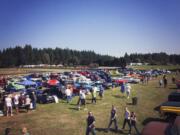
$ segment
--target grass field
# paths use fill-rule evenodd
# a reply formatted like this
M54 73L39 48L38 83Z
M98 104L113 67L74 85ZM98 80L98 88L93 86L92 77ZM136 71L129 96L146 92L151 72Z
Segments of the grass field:
M143 65L141 66L129 66L130 68L137 69L145 70L156 69L161 69L174 70L180 70L180 65L172 65L174 66L170 65Z
M91 97L87 97L87 111L82 110L78 111L76 105L77 101L77 97L74 98L70 104L68 104L64 101L61 100L59 104L52 104L38 105L37 111L26 113L21 113L12 117L0 117L0 135L2 135L6 127L12 129L12 135L16 135L20 134L20 130L24 125L28 128L31 135L84 135L86 127L86 119L88 111L92 111L96 119L97 135L113 135L118 133L111 131L107 133L103 130L107 127L109 120L110 110L113 103L117 108L118 120L118 124L119 128L122 128L124 108L127 106L130 111L135 111L137 116L137 125L140 132L143 127L143 122L149 119L154 118L159 118L159 114L153 110L156 106L167 100L167 97L170 92L174 91L175 85L170 82L167 89L158 87L158 80L151 80L148 85L136 84L132 86L133 90L136 94L138 98L138 105L135 106L127 104L131 102L131 99L127 99L120 93L119 88L113 90L109 90L105 91L105 96L103 100L97 100L97 104L91 104ZM123 134L127 134L128 130L125 130Z

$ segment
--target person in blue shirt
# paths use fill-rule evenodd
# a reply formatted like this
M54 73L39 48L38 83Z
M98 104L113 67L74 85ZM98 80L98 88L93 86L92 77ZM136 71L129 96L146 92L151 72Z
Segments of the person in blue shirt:
M100 87L99 95L101 99L104 97L104 88L101 84Z

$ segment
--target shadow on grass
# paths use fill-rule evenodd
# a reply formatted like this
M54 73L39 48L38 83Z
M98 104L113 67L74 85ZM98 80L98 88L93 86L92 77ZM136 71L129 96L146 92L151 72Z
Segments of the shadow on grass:
M79 104L75 103L70 103L70 105L77 106Z
M118 98L124 98L122 99L126 98L126 96L116 95L112 95L113 97Z
M92 99L91 98L87 98L86 101L91 101ZM103 99L96 98L96 100L101 100Z
M128 102L127 101L126 105L133 105L132 101L131 103L129 102Z
M116 130L112 128L111 127L108 131L107 128L96 128L96 131L101 132L106 132L104 133L111 132L117 133L124 134L122 130Z
M178 88L175 87L173 87L168 89L175 90Z
M69 109L78 111L78 108L76 107L70 107Z
M167 122L167 120L159 118L155 118L149 117L150 118L146 118L142 123L144 125L148 124L148 123L153 121L160 122Z
M159 106L157 106L153 109L156 111L160 111L160 104Z

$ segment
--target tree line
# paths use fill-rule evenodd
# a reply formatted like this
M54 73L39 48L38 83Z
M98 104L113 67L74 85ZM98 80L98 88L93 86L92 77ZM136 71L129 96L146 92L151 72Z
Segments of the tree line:
M115 57L107 55L102 55L98 54L93 51L87 51L83 50L83 51L74 50L66 48L65 49L59 48L58 47L54 49L50 48L44 48L42 49L34 48L33 49L31 45L26 45L24 46L25 47L17 46L13 48L7 48L0 51L0 67L17 67L21 65L29 65L48 64L52 65L54 64L56 65L61 64L65 66L70 66L85 65L87 66L95 64L101 66L118 66L125 67L128 63L135 62L147 63L157 65L162 64L160 65L173 64L180 64L180 55L175 54L169 55L165 53L133 54L127 55L129 54L125 53L124 57Z

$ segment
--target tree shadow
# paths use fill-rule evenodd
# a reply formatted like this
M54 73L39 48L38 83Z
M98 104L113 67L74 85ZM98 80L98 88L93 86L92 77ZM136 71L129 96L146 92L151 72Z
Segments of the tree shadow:
M148 124L148 123L153 121L160 122L169 122L167 120L159 118L155 118L149 117L150 118L146 118L142 123L144 125Z

